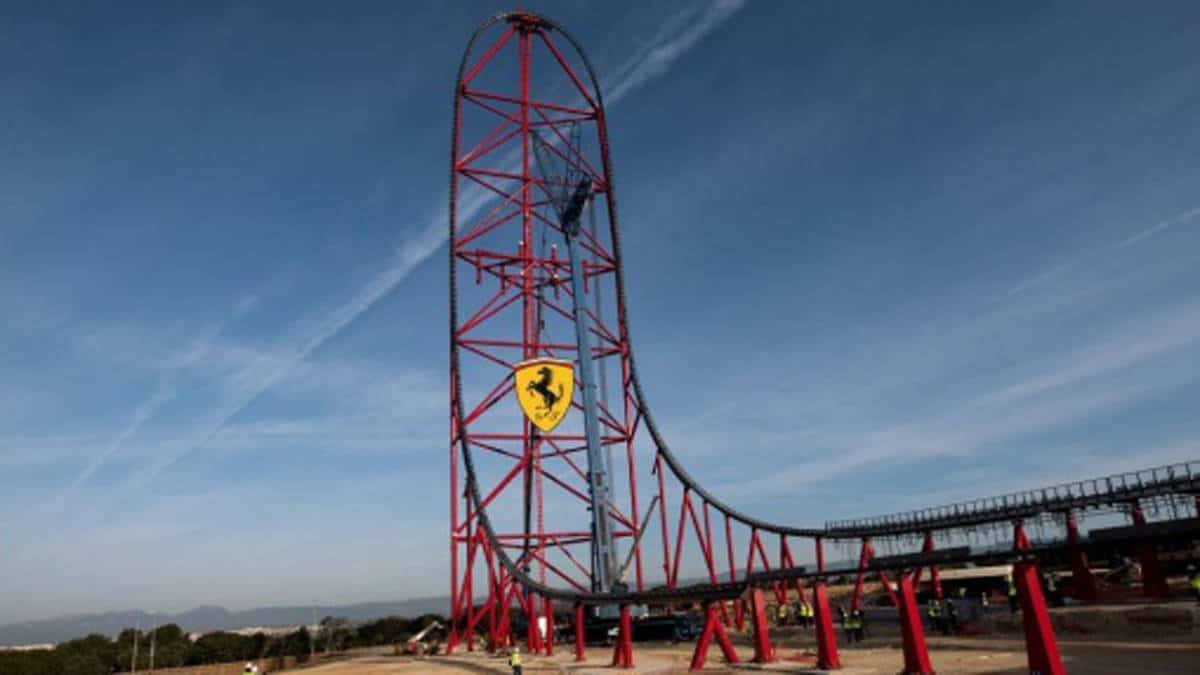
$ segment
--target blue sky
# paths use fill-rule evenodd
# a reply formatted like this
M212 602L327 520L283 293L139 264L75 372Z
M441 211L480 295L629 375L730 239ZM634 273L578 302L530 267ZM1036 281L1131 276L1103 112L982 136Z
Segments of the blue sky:
M610 120L638 366L659 424L697 477L746 511L806 525L1200 456L1200 124L1200 56L1194 48L1195 4L1009 3L999 6L727 2L702 3L558 3L550 14L580 37L611 92ZM0 622L103 609L325 603L446 593L446 302L444 245L447 142L452 77L467 36L496 4L329 3L80 5L10 4L0 42L4 111L0 132Z

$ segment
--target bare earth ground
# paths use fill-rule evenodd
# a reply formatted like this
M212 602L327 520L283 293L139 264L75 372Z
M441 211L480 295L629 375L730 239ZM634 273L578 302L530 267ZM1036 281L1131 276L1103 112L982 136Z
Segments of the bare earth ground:
M1071 673L1110 675L1137 673L1200 673L1200 642L1129 642L1094 640L1082 641L1060 641L1065 667ZM376 653L353 657L346 661L303 669L304 675L390 675L396 673L468 674L509 673L504 657L464 653L449 657L399 657ZM932 667L940 674L1026 674L1023 644L1019 639L992 638L930 638ZM848 675L897 673L903 665L898 643L887 637L868 640L865 647L841 648L843 672ZM553 657L524 657L525 673L570 673L576 675L620 672L608 668L612 650L598 647L588 649L586 663L574 664L570 650L561 650ZM628 672L663 675L686 672L691 656L691 644L635 644L636 669ZM749 664L733 667L722 664L718 649L712 649L706 671L716 673L734 673L755 670L797 673L813 673L813 653L785 638L777 649L781 660L766 667ZM748 659L752 652L746 644L737 644L740 657Z

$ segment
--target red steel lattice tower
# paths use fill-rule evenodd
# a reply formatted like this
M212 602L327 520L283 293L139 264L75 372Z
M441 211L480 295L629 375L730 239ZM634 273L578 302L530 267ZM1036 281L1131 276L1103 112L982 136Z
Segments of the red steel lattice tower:
M589 63L576 41L549 20L526 12L494 16L480 27L467 45L455 87L449 206L451 329L450 512L451 648L485 627L492 647L518 641L509 624L509 610L517 606L529 619L528 649L547 649L534 626L539 615L552 625L550 600L526 596L496 559L469 500L459 452L461 442L470 449L482 499L498 542L527 573L541 582L582 591L592 589L591 538L588 522L588 474L579 389L564 423L547 434L538 431L521 413L514 394L514 365L536 357L575 359L573 311L585 310L602 396L597 406L603 450L619 464L610 505L613 534L628 564L627 584L633 589L643 589L642 555L634 536L639 527L634 445L640 406L632 388L624 302L617 277L617 226L602 95ZM536 171L533 141L535 135L573 172L591 178L592 194L582 219L584 298L573 297L563 235L550 203L554 187ZM484 37L496 37L481 49L475 46Z

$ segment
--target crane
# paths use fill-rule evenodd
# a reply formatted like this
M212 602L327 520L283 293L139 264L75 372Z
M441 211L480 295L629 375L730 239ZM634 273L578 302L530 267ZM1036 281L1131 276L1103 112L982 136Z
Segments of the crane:
M596 405L597 389L586 309L581 247L578 240L581 230L581 214L593 191L592 179L555 150L551 144L534 131L530 133L541 186L549 198L565 239L570 268L573 314L577 351L578 375L582 397L588 468L590 505L592 514L592 586L594 591L607 592L612 590L617 580L618 567L610 518L611 482L600 441L599 424ZM579 137L577 125L572 124L566 151L578 153ZM556 173L553 168L560 163L563 167Z
M434 630L443 628L442 624L436 620L431 622L423 629L409 639L406 643L406 654L425 654L425 646L422 642L426 635Z

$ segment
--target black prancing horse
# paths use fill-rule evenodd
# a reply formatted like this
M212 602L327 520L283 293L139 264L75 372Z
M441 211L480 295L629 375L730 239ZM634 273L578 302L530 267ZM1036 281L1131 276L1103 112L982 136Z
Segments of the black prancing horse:
M555 406L561 398L563 393L563 387L559 383L557 387L557 393L551 390L550 386L552 383L552 370L548 367L542 366L538 371L540 379L528 383L526 387L527 391L534 392L540 395L543 400L543 407L548 411L553 411Z

